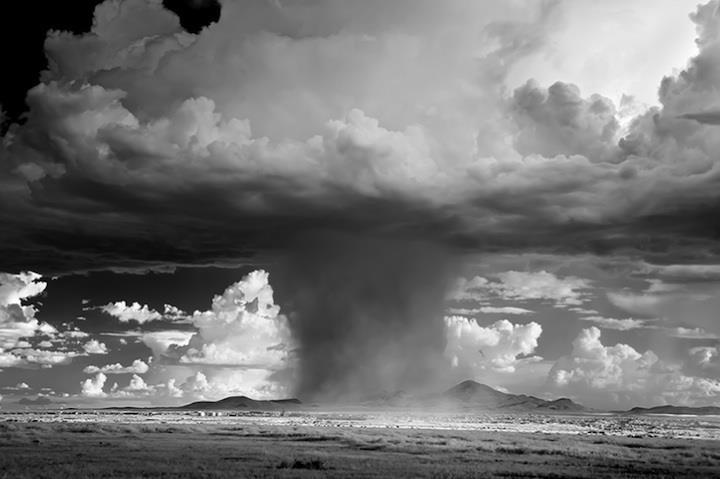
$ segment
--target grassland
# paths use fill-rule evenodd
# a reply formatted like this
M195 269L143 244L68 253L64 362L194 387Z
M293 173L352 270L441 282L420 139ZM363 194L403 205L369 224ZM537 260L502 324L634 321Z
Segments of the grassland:
M720 442L688 439L633 438L591 435L395 429L368 429L333 427L201 424L195 425L1 422L0 427L0 478L218 478L349 477L360 478L383 477L412 478L508 477L551 478L720 477Z

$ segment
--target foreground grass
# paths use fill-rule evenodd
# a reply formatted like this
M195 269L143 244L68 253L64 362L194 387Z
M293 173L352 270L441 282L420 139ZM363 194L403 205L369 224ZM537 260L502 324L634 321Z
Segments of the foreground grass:
M215 478L352 477L359 478L382 477L415 478L508 477L548 478L577 477L597 478L608 477L720 477L720 443L712 441L626 438L592 435L583 436L465 431L413 430L299 426L141 425L78 423L22 423L0 422L0 478Z

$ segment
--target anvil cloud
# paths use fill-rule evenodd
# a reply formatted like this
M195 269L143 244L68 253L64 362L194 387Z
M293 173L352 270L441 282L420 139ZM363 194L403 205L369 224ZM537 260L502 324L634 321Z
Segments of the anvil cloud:
M542 48L549 32L563 21L562 2L411 2L224 2L221 19L195 35L183 31L177 18L157 1L129 0L100 4L90 33L78 35L50 31L45 46L50 65L27 97L29 110L26 123L11 126L2 143L2 230L3 268L57 273L105 267L150 267L165 264L218 264L241 261L259 253L285 248L299 235L319 229L378 232L383 235L423 237L462 249L534 249L604 252L628 249L650 257L678 255L678 242L700 255L716 255L714 222L702 221L716 214L718 138L711 114L720 102L716 87L719 49L717 1L700 7L692 17L698 32L698 53L680 74L657 80L660 104L627 122L612 100L560 81L546 87L531 81L512 90L505 80L515 65Z

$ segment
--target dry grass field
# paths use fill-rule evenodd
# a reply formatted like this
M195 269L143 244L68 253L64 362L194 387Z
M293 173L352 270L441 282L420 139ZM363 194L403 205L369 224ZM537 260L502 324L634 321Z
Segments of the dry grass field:
M535 433L334 427L208 424L138 424L78 422L7 422L0 422L0 478L197 478L370 477L425 478L497 477L558 478L720 477L720 441Z

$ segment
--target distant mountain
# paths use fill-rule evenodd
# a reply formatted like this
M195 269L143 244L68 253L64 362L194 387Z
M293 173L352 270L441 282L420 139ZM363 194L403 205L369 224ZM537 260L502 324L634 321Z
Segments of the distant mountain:
M277 410L295 408L302 404L298 399L266 400L255 400L245 396L233 396L216 401L198 401L180 407L179 409L200 410Z
M562 398L551 401L544 400L533 396L504 393L486 385L470 380L462 382L431 400L439 406L445 406L477 409L546 412L550 411L567 412L583 412L589 409L566 398Z
M720 415L720 407L711 406L699 407L690 407L680 406L665 405L648 408L636 407L624 412L627 414L643 415L654 414L664 414L687 415Z
M547 402L540 407L550 410L567 411L575 411L577 412L586 411L589 409L567 398L560 398L555 400Z
M444 408L476 411L558 413L570 413L599 412L596 410L587 408L567 398L560 398L552 400L545 400L534 396L506 393L472 380L466 380L441 393L427 396L414 396L402 391L393 393L383 393L359 403L362 407L391 408ZM198 401L178 407L150 408L118 408L122 409L144 409L212 411L276 411L288 409L300 409L303 405L299 399L257 400L244 396L233 396L216 401ZM720 415L720 407L711 406L701 407L689 407L665 405L648 408L636 407L626 411L610 411L615 414L639 415L658 414L695 415ZM40 397L36 400L22 399L19 404L32 405L49 404L47 398Z

